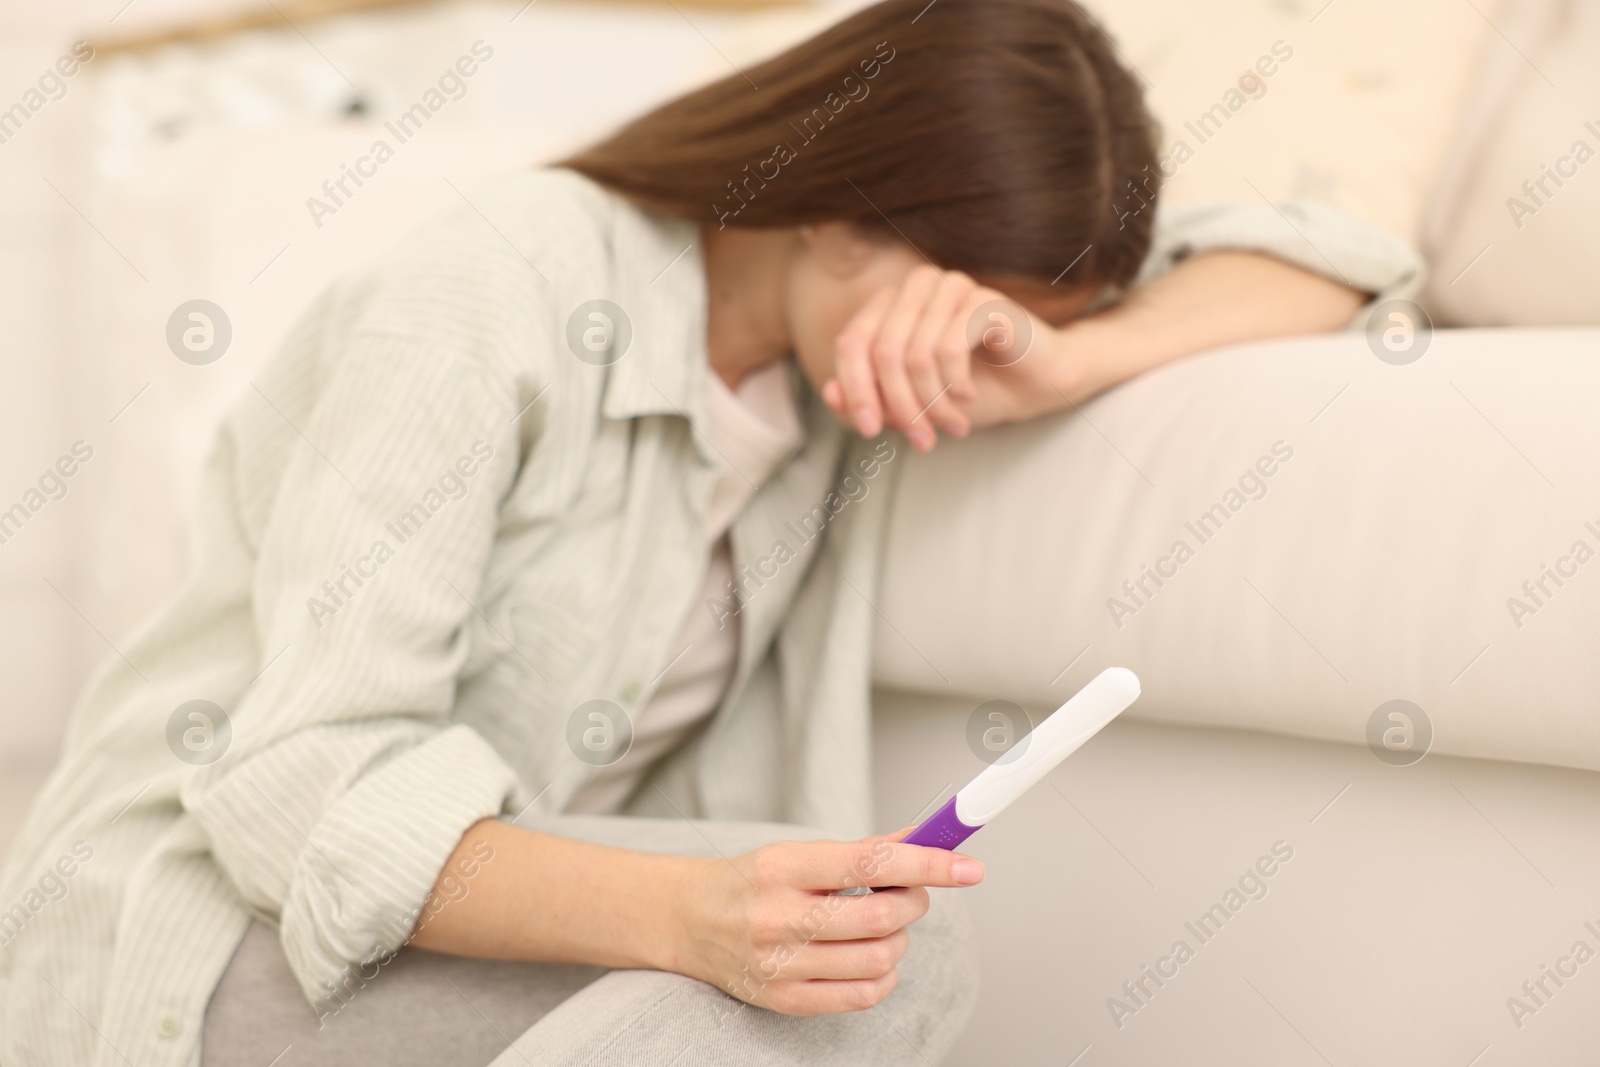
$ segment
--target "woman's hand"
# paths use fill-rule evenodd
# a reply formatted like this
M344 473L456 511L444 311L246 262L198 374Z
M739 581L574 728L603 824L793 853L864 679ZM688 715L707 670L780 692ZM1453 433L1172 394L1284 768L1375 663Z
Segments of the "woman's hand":
M729 859L699 860L702 872L682 901L684 944L673 967L749 1003L795 1016L864 1010L885 999L897 982L897 967L909 943L908 927L927 911L929 900L925 886L969 886L982 880L983 868L975 859L938 849L897 843L911 828L897 834L851 842L781 842ZM900 887L863 895L840 895L838 891L867 887Z
M409 944L433 951L483 958L534 960L669 971L699 979L750 1003L798 1016L865 1009L879 1002L895 987L896 968L908 945L908 926L928 910L927 886L968 886L983 880L983 867L976 859L938 849L898 843L910 831L853 842L782 842L729 859L658 854L605 846L530 830L490 817L466 831L423 910ZM838 895L838 891L861 887L902 887L862 896Z
M824 385L821 396L865 437L874 437L886 426L904 433L914 448L925 451L933 447L939 430L961 438L974 428L1030 415L1032 397L1047 385L1035 373L1046 362L1030 355L1032 348L1052 345L1054 330L998 291L981 285L964 273L921 266L911 271L900 285L879 290L853 317L837 339L835 378Z

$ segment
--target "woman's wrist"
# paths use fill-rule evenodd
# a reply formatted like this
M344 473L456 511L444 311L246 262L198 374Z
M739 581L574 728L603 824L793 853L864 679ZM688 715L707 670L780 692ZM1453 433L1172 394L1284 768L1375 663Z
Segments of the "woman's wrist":
M1128 347L1138 342L1101 313L1070 322L1050 334L1049 367L1049 389L1042 391L1041 400L1048 404L1047 412L1080 404L1131 375L1118 372L1119 355L1126 356Z
M708 891L711 864L725 861L688 857L641 854L653 861L640 874L650 902L649 909L639 915L633 933L637 937L638 957L635 966L698 977L703 969L697 946L703 938L698 913Z
M1142 338L1105 313L1074 320L1062 327L1041 329L1026 362L1033 362L1031 381L1017 391L1018 402L1015 422L1077 406L1138 372L1147 361L1141 357Z
M605 885L591 885L596 914L583 961L619 969L653 969L698 977L701 969L698 948L705 934L698 914L711 880L712 865L726 861L628 850L606 849Z

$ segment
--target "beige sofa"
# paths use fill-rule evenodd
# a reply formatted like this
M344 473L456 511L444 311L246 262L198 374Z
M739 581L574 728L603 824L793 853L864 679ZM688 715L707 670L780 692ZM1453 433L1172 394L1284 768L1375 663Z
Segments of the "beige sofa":
M1467 81L1426 101L1453 116L1438 162L1388 168L1389 148L1351 154L1334 186L1360 214L1361 174L1388 173L1392 227L1414 226L1434 273L1421 299L1439 327L1414 363L1383 362L1363 332L1258 344L1207 354L1150 374L1066 415L904 457L888 542L877 649L876 793L885 825L911 822L983 766L968 738L995 714L1045 714L1103 666L1126 664L1144 679L1142 701L968 845L989 864L989 880L970 894L983 936L984 991L953 1064L1479 1065L1591 1063L1600 1033L1600 722L1600 468L1600 250L1600 170L1575 143L1600 151L1592 54L1600 43L1600 5L1557 0L1478 9L1487 40ZM1283 151L1327 152L1317 137L1287 137ZM1536 183L1559 164L1566 184Z
M879 815L885 826L913 822L982 767L970 737L1010 700L1037 720L1107 664L1126 664L1141 676L1145 695L1127 714L968 845L989 864L989 881L971 893L983 935L984 991L954 1064L1070 1064L1151 1064L1465 1064L1491 1046L1481 1063L1577 1063L1600 1029L1600 978L1545 979L1580 939L1599 951L1600 742L1593 701L1600 692L1600 562L1571 560L1574 541L1600 549L1600 430L1590 415L1600 397L1600 330L1438 331L1424 359L1404 368L1377 361L1360 334L1261 344L1210 354L1141 378L1074 414L903 457L878 604L876 766ZM1281 440L1294 452L1203 544L1190 528ZM1195 550L1132 615L1106 605L1183 538ZM1506 606L1563 559L1569 576L1529 615ZM1411 701L1411 751L1385 748L1391 699ZM1294 854L1229 902L1225 895L1275 847ZM1218 931L1199 918L1227 902ZM1194 959L1160 963L1183 941ZM1143 967L1176 972L1158 986Z

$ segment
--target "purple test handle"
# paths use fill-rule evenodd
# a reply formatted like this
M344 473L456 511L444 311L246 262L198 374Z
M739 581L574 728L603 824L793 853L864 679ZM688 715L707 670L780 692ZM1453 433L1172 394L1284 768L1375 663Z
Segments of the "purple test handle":
M903 839L903 843L953 850L982 827L966 825L956 814L956 797L952 796L939 810L927 819Z
M953 850L982 827L966 825L956 814L956 797L952 796L940 809L918 826L903 839L902 843Z

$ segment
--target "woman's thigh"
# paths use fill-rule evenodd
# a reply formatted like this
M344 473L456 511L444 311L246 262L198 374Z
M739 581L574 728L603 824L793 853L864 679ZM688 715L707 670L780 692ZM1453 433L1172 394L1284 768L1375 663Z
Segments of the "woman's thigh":
M271 927L252 925L211 1001L204 1026L202 1067L297 1067L376 1062L398 1067L519 1067L524 1064L733 1064L870 1063L882 1065L936 1063L959 1033L971 1006L976 978L970 923L955 894L936 891L930 913L915 925L897 991L871 1012L797 1019L749 1007L707 985L678 975L647 971L606 972L602 968L465 959L406 948L368 980L355 980L335 1011L318 1013L302 998ZM796 826L583 816L525 818L522 824L569 837L661 853L732 856L773 840L817 836Z
M320 1013L306 1002L283 954L275 928L258 922L251 925L209 1004L202 1034L202 1067L323 1067L378 1063L401 1067L484 1067L531 1025L605 972L602 968L468 959L406 949L367 978L355 976L338 1000Z

